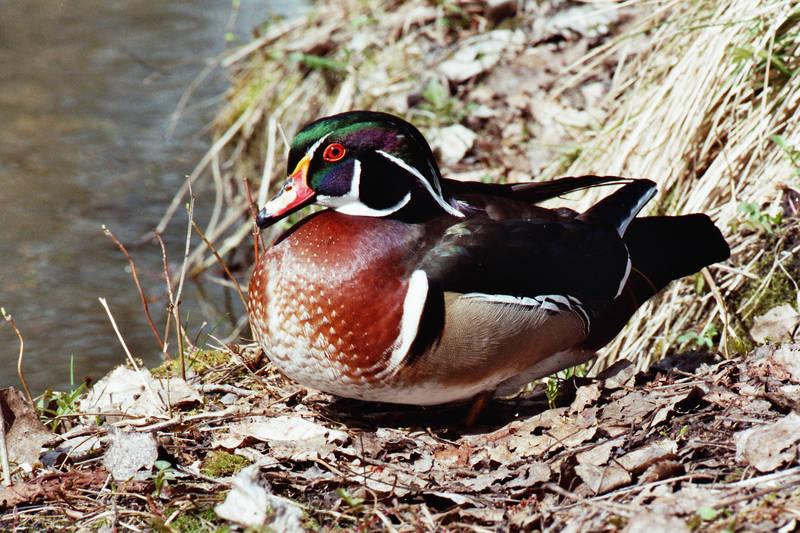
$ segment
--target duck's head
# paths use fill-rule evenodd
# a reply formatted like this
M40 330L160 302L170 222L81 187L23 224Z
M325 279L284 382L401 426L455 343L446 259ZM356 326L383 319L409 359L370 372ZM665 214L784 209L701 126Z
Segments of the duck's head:
M407 216L412 218L447 213L454 216L464 216L443 194L441 175L430 148L421 133L411 124L393 115L368 111L353 111L319 119L305 126L293 139L288 160L289 176L279 193L258 212L257 223L261 228L265 228L301 208L313 203L334 209L345 214L370 217Z

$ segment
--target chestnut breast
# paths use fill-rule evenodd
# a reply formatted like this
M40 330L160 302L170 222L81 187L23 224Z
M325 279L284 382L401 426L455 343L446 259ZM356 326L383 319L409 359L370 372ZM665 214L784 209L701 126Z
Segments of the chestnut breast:
M292 229L289 234L265 252L255 270L249 286L249 310L254 332L277 366L289 376L304 382L328 383L332 380L362 382L385 369L392 347L398 339L405 295L408 285L409 267L421 233L420 227L389 220L343 215L333 211L326 211L307 218Z

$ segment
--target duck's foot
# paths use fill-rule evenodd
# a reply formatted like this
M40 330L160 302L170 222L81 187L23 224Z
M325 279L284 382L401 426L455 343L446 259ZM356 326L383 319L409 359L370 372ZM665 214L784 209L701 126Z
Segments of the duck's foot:
M494 395L494 391L488 390L490 391L484 391L476 395L473 399L472 404L463 424L468 427L473 426L486 407L492 399Z

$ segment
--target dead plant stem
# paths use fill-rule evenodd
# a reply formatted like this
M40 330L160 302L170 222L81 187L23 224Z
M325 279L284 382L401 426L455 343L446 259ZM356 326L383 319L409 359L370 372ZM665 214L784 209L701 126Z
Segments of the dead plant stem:
M6 437L6 424L3 409L0 409L0 461L2 465L3 486L12 486L9 458Z
M24 353L24 340L13 318L4 308L0 308L0 314L2 314L4 318L11 326L14 330L19 340L20 344L17 362L17 372L31 406L34 407L34 404L30 390L27 384L22 370Z
M98 299L105 311L110 321L115 333L125 352L129 362L140 378L144 387L151 396L154 405L156 406L161 405L165 407L161 399L152 389L147 381L141 375L141 371L126 344L122 336L105 298L99 297Z
M254 240L254 263L258 262L260 254L259 246L261 233L260 228L256 222L257 220L257 207L253 202L249 181L246 177L243 179L246 192L249 209L253 222L253 232L252 232Z
M161 234L154 230L154 234L161 248L163 268L169 303L169 309L167 314L164 335L164 342L162 352L166 360L170 358L168 351L168 340L171 320L173 315L174 299L169 272L166 250Z
M219 255L211 242L206 237L195 222L191 219L191 223L195 230L212 252L224 270L226 274L233 283L236 290L245 309L247 309L247 302L242 292L240 285L229 269L227 265Z
M190 250L194 207L194 197L191 186L191 182L187 180L187 185L189 193L189 202L187 208L188 219L183 262L182 260L178 286L175 293L175 300L173 308L177 328L180 366L180 374L182 379L186 380L185 349L184 344L187 340L180 320L179 307L184 284L187 267L187 262Z

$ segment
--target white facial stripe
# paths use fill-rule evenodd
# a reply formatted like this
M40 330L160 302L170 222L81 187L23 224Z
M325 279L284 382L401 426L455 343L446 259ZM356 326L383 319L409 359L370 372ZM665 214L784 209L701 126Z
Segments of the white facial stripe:
M359 191L361 175L361 165L360 161L356 159L353 163L353 173L350 190L344 196L337 196L317 195L317 203L321 205L333 208L337 211L347 215L379 217L388 215L397 211L406 205L410 200L411 195L410 192L405 195L398 204L385 209L374 209L369 207L360 201Z
M438 193L433 189L429 181L416 169L410 166L402 160L381 150L376 150L376 152L384 157L388 160L415 176L431 196L445 211L454 216L459 217L464 217L465 215L444 200L440 192ZM437 181L436 186L440 190L440 185Z
M335 197L317 196L319 205L324 205L332 207L338 212L349 215L356 216L360 216L381 217L389 215L399 210L410 202L411 194L407 193L399 203L386 209L373 209L359 201L350 202L342 205L331 205L344 198L342 197Z
M306 154L309 158L309 160L313 160L314 155L316 151L319 147L331 133L327 133L320 138L307 150Z

